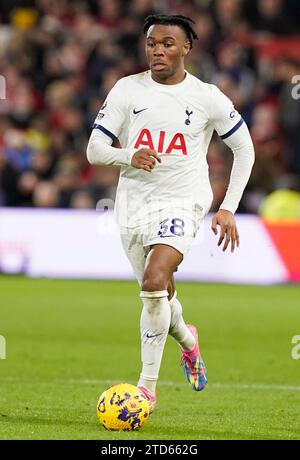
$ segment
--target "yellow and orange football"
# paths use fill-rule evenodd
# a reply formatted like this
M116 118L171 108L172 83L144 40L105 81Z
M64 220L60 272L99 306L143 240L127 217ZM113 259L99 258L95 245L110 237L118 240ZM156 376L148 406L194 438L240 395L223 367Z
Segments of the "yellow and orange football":
M102 393L99 399L97 407L97 415L100 422L105 429L117 431L132 431L141 429L146 423L149 417L149 404L148 400L138 387L125 383L120 383L109 388Z

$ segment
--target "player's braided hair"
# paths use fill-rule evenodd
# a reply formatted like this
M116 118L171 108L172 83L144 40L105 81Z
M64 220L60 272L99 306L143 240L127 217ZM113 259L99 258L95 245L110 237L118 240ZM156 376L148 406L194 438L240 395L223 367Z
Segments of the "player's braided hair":
M176 25L183 29L190 44L190 48L192 48L192 41L199 38L191 25L196 23L190 18L182 15L175 15L157 14L155 15L150 15L145 18L144 25L144 34L146 34L149 28L153 25L159 24L164 25Z

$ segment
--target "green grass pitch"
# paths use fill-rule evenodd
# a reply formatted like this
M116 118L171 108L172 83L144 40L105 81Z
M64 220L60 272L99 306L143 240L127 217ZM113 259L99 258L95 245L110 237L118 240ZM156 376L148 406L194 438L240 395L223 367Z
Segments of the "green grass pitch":
M198 327L202 354L207 367L209 382L204 392L196 393L190 388L179 365L179 352L177 344L169 337L165 350L158 385L158 405L145 428L138 432L107 432L97 424L96 405L99 396L110 383L126 382L136 384L140 368L139 322L141 306L136 282L32 280L20 277L0 276L0 334L6 338L7 358L0 361L0 439L148 439L196 440L203 439L300 439L300 360L292 360L292 336L300 334L300 288L296 286L257 287L190 283L177 283L178 296L183 304L186 321L195 323Z

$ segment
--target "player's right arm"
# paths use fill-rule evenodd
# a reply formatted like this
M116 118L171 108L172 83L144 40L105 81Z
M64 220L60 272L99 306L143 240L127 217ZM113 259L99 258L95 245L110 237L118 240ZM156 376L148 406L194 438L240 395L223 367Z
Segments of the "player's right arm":
M132 149L116 148L111 146L112 141L109 136L106 135L102 132L94 128L91 134L87 148L87 158L90 164L94 165L125 166L131 166L137 169L142 169L149 172L155 167L156 161L161 162L161 160L156 151L147 149L142 149L135 151Z
M156 161L161 161L156 151L147 149L141 149L137 151L134 149L116 148L111 145L113 141L117 139L125 124L126 116L129 110L126 96L127 92L124 87L124 80L121 79L112 89L100 110L93 125L93 129L87 147L87 158L90 164L94 165L125 166L131 166L138 169L143 169L149 172L154 168Z

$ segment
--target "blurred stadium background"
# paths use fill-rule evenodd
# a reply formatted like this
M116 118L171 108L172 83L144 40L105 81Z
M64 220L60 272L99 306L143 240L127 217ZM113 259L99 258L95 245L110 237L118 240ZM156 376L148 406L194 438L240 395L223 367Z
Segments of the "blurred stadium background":
M28 254L30 243L15 232L17 228L27 234L39 228L25 219L25 214L35 221L37 208L51 209L52 221L48 226L49 236L62 213L52 213L59 209L94 210L98 204L113 203L118 179L118 168L92 167L87 162L85 152L92 123L108 92L117 80L123 76L142 71L147 68L144 55L142 25L144 17L153 12L176 12L192 17L199 37L187 61L187 69L199 78L216 84L230 97L250 127L256 151L256 161L251 178L238 210L239 214L259 215L268 220L265 238L258 245L264 247L273 244L283 264L278 270L289 272L270 281L300 280L299 227L300 209L300 86L300 6L297 0L97 0L5 0L0 7L0 72L1 76L0 131L0 271L18 273L26 270L25 266L32 255ZM223 142L215 137L210 145L208 160L214 196L212 211L218 209L227 187L233 157ZM279 221L290 224L274 228L269 222ZM17 224L19 208L23 210L21 227ZM114 272L106 274L114 277Z

